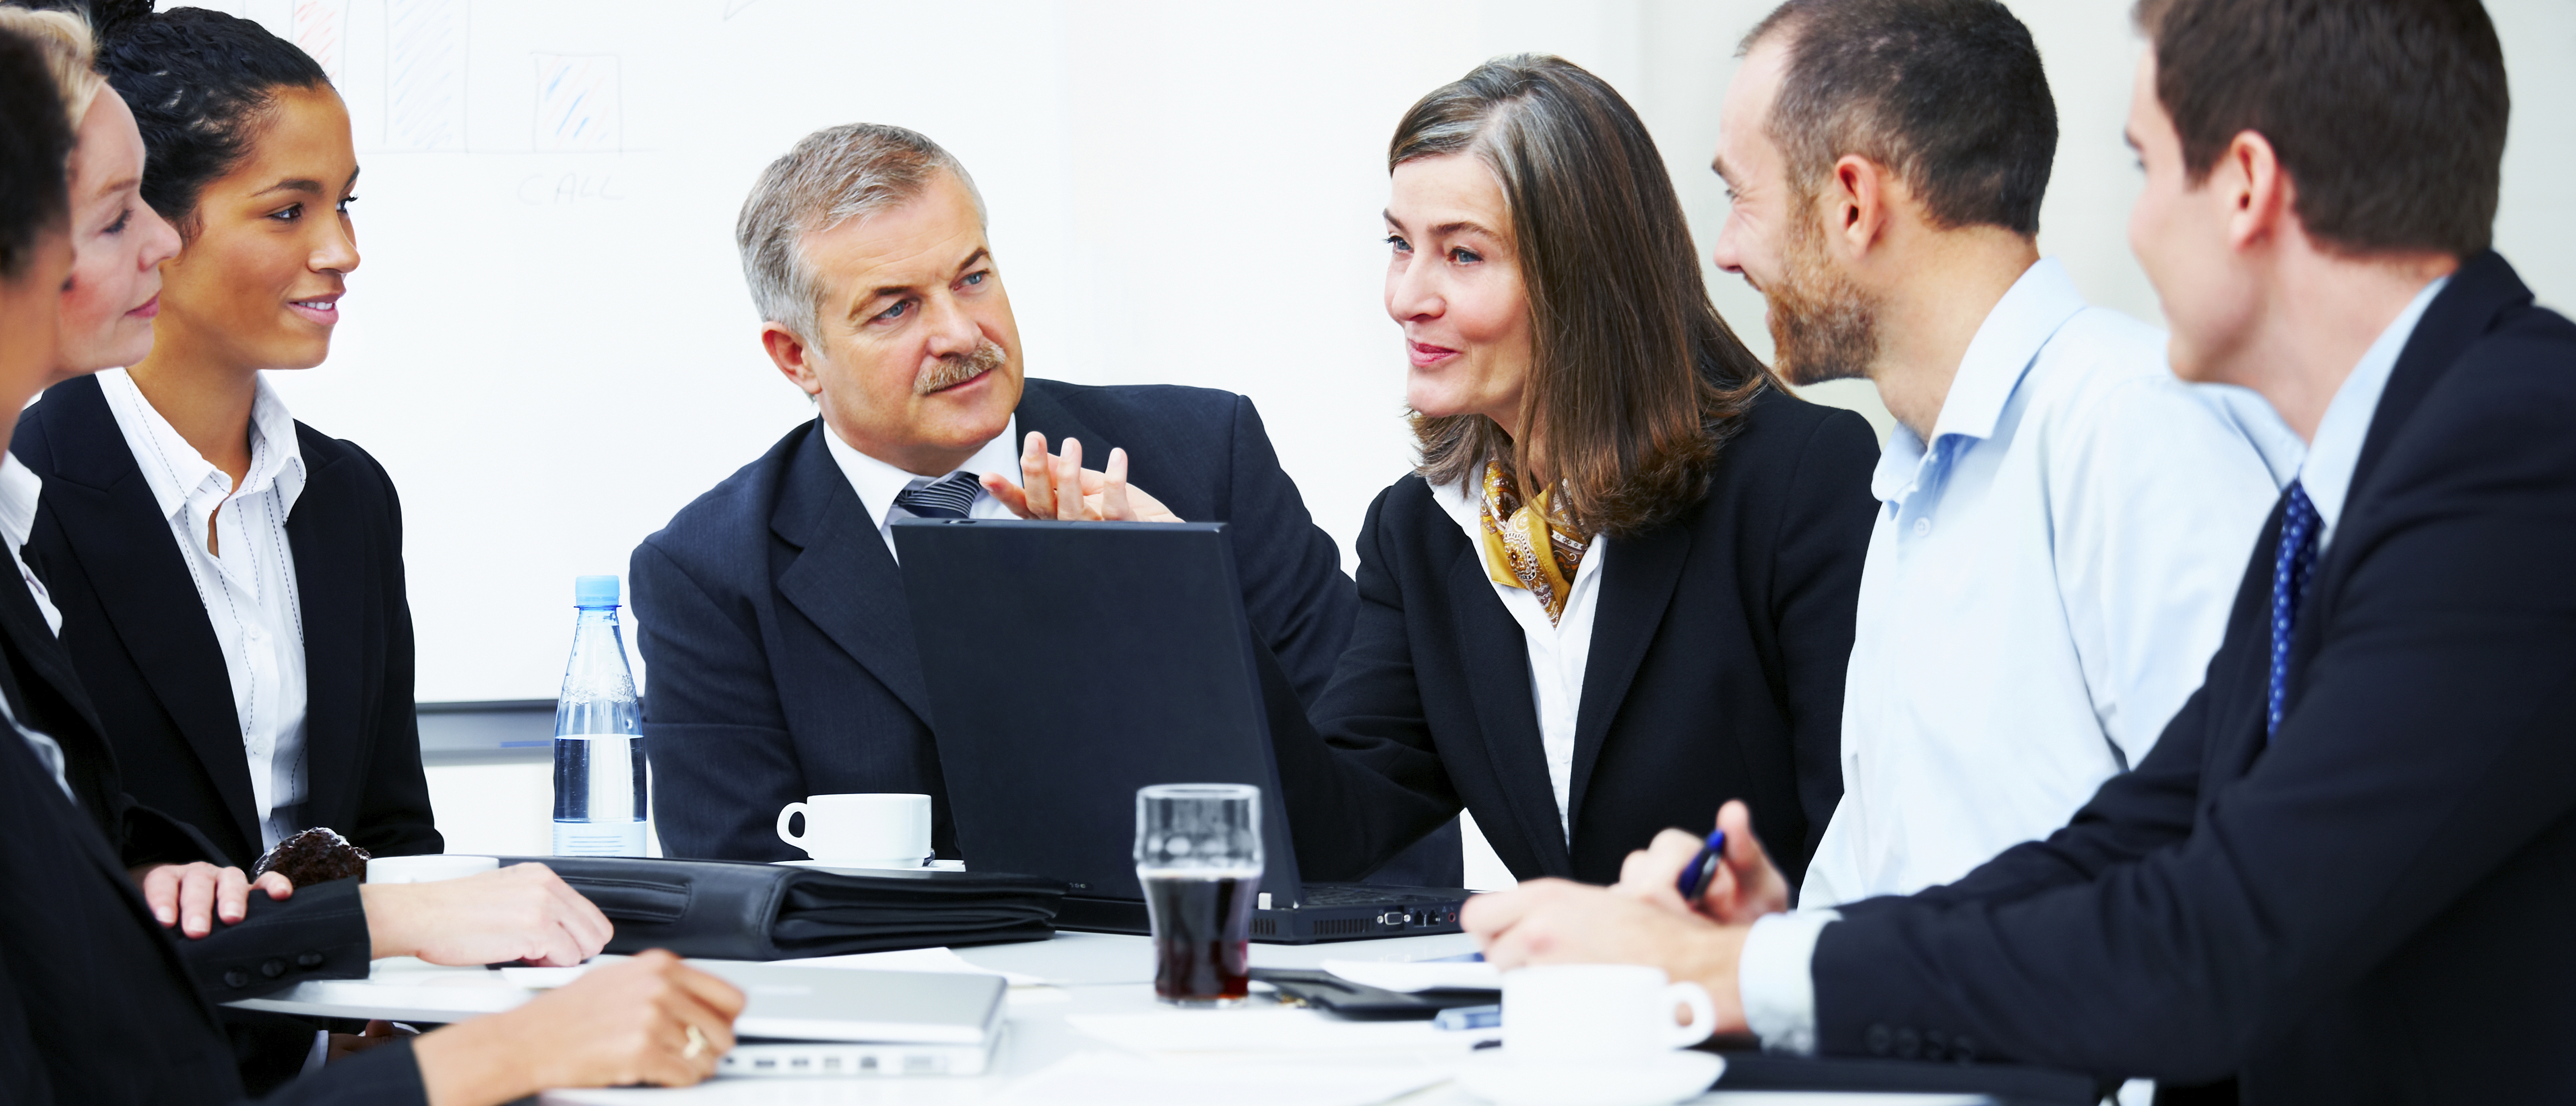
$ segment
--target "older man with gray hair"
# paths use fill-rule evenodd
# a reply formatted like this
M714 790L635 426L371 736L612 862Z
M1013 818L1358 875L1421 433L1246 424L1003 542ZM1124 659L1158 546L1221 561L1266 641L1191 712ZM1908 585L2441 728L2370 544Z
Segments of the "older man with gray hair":
M901 127L853 123L810 134L762 173L738 219L736 239L770 359L819 409L759 458L700 497L634 551L630 569L640 649L654 673L645 731L656 775L654 803L661 839L670 855L759 861L791 858L771 829L780 806L816 793L896 792L932 795L936 854L959 855L889 525L905 517L1169 518L1230 522L1250 624L1307 701L1320 693L1351 630L1356 596L1332 541L1314 525L1247 398L1222 391L1174 386L1089 387L1024 377L1021 344L979 193L961 163L929 138ZM1458 884L1459 846L1450 838L1443 870L1406 870L1403 880ZM1104 458L1100 471L1081 468L1085 448ZM1010 658L1009 642L993 642L996 663Z

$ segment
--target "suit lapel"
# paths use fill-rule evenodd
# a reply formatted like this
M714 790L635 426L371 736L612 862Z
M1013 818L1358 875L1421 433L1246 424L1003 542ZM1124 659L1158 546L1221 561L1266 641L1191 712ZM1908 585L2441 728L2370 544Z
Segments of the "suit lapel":
M1609 724L1615 716L1659 628L1690 550L1695 510L1663 526L1618 544L1616 554L1603 566L1578 715L1569 794L1569 821L1582 810L1589 778L1601 752Z
M1523 845L1546 875L1572 877L1571 858L1552 790L1535 709L1525 633L1499 599L1477 553L1460 534L1446 576L1455 623L1454 640L1464 663L1465 679L1496 782L1500 785ZM1479 825L1490 836L1498 835L1504 827Z
M2372 417L2336 529L2339 536L2352 533L2352 523L2368 512L2369 479L2411 417L2457 362L2463 351L2496 325L2499 315L2532 302L2533 295L2500 255L2490 250L2465 263L2425 310L2399 356ZM2344 576L2350 571L2352 543L2339 539L2321 555L2292 633L2290 667L2284 705L2284 715L2297 703L2308 667L2323 644Z
M776 581L782 595L927 723L930 713L898 566L821 436L829 431L817 419L790 465L772 521L773 532L800 551Z
M86 378L52 388L47 403L61 401L64 425L49 436L60 465L43 492L44 510L56 515L83 571L90 576L112 629L213 782L244 841L261 841L248 767L224 658L166 518L162 515L95 380Z
M19 580L0 580L0 636L5 636L11 659L24 666L30 679L45 681L82 716L76 720L47 718L38 709L34 689L2 663L0 673L10 680L13 709L20 722L55 739L65 755L65 779L83 812L91 816L112 840L121 835L110 821L117 797L113 752L105 747L93 713L59 642L55 640L26 586ZM0 740L16 736L0 733Z
M1069 437L1083 442L1086 468L1097 468L1104 464L1110 448L1125 444L1110 441L1079 420L1050 394L1045 381L1025 381L1022 398L1015 412L1018 436L1024 438L1031 430L1045 434L1050 452L1061 452L1063 442ZM1018 473L1009 474L1016 483Z
M309 780L306 824L346 826L355 821L357 794L349 782L363 778L365 766L356 762L364 754L361 669L369 610L360 567L369 564L363 518L347 485L360 473L319 435L298 423L299 449L308 467L307 482L285 524L294 566L307 670L304 756Z

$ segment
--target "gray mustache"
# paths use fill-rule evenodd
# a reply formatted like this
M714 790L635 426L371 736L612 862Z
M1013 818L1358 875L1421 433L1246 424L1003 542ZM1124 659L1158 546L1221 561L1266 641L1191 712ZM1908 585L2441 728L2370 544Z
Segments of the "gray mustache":
M962 357L943 358L917 376L915 387L916 395L926 395L966 381L984 373L1003 367L1008 358L1002 347L988 339L983 339L973 354Z

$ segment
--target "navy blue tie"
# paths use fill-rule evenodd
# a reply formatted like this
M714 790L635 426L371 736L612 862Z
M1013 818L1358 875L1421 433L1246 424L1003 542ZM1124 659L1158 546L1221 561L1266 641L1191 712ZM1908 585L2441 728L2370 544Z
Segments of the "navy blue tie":
M905 508L915 516L926 519L966 519L980 489L980 478L973 473L959 472L937 481L907 489L894 497L894 503Z
M2299 606L2309 582L2317 552L2321 518L2301 484L2295 481L2289 485L2277 549L2272 584L2269 690L2266 735L2268 740L2280 725L2284 710L2290 655L2290 644Z

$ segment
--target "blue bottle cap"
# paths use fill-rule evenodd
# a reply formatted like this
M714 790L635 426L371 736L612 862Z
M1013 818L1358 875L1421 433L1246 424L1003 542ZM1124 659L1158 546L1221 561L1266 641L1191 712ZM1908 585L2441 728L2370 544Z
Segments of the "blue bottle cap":
M577 607L614 607L618 605L620 592L620 582L618 577L613 575L588 575L575 577L575 599Z

